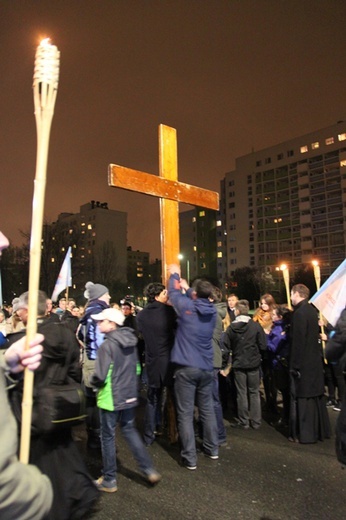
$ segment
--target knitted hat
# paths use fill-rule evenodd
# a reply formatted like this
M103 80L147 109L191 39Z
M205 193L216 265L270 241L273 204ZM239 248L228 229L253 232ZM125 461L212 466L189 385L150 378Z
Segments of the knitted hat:
M87 282L85 286L86 290L84 293L84 297L88 299L89 300L95 300L101 297L105 294L109 292L108 288L105 286L101 284L94 284L94 283L90 281L88 282Z
M106 319L117 324L118 325L122 326L124 322L125 318L125 317L121 311L117 309L113 308L109 308L105 309L100 313L93 315L91 315L91 318L96 321L100 321Z

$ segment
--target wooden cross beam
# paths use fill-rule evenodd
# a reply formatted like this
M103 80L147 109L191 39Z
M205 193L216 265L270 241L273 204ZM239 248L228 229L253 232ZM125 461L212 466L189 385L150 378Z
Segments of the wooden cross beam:
M162 267L162 283L166 285L167 269L168 264L178 263L179 245L179 220L178 203L181 202L196 206L217 210L219 209L219 193L192 186L178 181L176 129L160 124L159 129L159 176L142 172L110 163L108 170L108 185L142 193L160 198L160 224Z

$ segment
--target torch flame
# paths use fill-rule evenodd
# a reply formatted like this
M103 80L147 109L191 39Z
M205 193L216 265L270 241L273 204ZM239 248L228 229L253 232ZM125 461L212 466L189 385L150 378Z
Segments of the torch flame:
M51 40L48 36L48 38L44 38L46 39L41 40L40 45L50 45Z

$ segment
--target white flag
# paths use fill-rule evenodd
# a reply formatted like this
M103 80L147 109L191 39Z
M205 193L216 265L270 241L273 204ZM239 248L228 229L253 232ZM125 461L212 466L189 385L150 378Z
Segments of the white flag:
M65 289L72 286L71 265L71 247L69 247L59 274L54 290L51 297L52 301L56 301L60 293Z
M326 318L334 327L342 311L346 305L346 258L340 265L324 283L319 290L310 300L313 305L318 308L325 318Z

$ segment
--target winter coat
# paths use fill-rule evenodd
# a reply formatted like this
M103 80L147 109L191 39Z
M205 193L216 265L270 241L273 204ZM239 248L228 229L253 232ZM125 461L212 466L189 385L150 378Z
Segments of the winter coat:
M137 338L134 330L127 327L122 327L110 332L105 335L105 340L99 348L95 364L95 371L91 378L91 383L94 387L99 389L97 397L97 401L98 407L109 411L113 411L131 408L137 405L137 378L136 369L138 360L137 349Z
M176 335L171 357L171 361L179 365L197 368L204 370L213 370L213 352L212 339L216 321L216 312L215 305L206 298L200 298L192 299L192 291L190 288L185 295L181 293L178 274L172 274L169 279L168 288L169 298L177 313L178 317L178 323Z
M79 363L79 345L73 333L64 325L61 322L57 323L53 322L48 318L39 318L37 321L37 331L45 336L42 344L44 348L41 363L35 372L33 397L34 403L33 407L32 430L32 435L38 434L35 430L35 397L39 395L42 387L47 386L52 380L57 381L57 379L62 372L66 375L65 379L58 382L63 383L70 379L80 384L81 378L81 371ZM22 408L23 384L19 383L14 389L10 391L10 398L13 412L18 422L21 423ZM8 344L10 345L26 334L25 330L8 335ZM66 370L62 369L66 366Z
M85 347L85 350L88 360L95 360L97 355L97 351L104 339L104 335L100 332L96 321L91 318L91 315L101 313L104 309L110 307L107 303L101 300L91 300L88 305L83 316L80 321L80 327L78 331L78 337Z
M145 364L148 381L148 385L157 388L171 383L170 362L170 358L171 352L174 342L176 326L176 314L172 306L156 301L150 302L137 316L137 322L138 330L141 334L145 343Z
M320 396L324 394L324 375L322 346L320 340L320 335L317 310L304 299L296 305L292 316L290 333L291 335L291 346L290 369L295 381L295 394L297 398L307 398Z
M272 368L275 369L280 370L288 368L289 350L289 340L286 333L285 328L286 323L282 320L274 321L271 331L266 335L267 343L267 347L269 354L269 361Z
M335 362L339 361L341 364L342 371L346 371L346 308L341 313L335 328L333 332L330 336L326 344L326 357L329 362Z
M226 332L225 337L225 342L227 347L231 354L231 361L233 369L252 370L260 367L262 355L266 350L266 338L263 329L259 323L253 321L250 316L245 315L241 315L236 317L235 321L231 323Z

